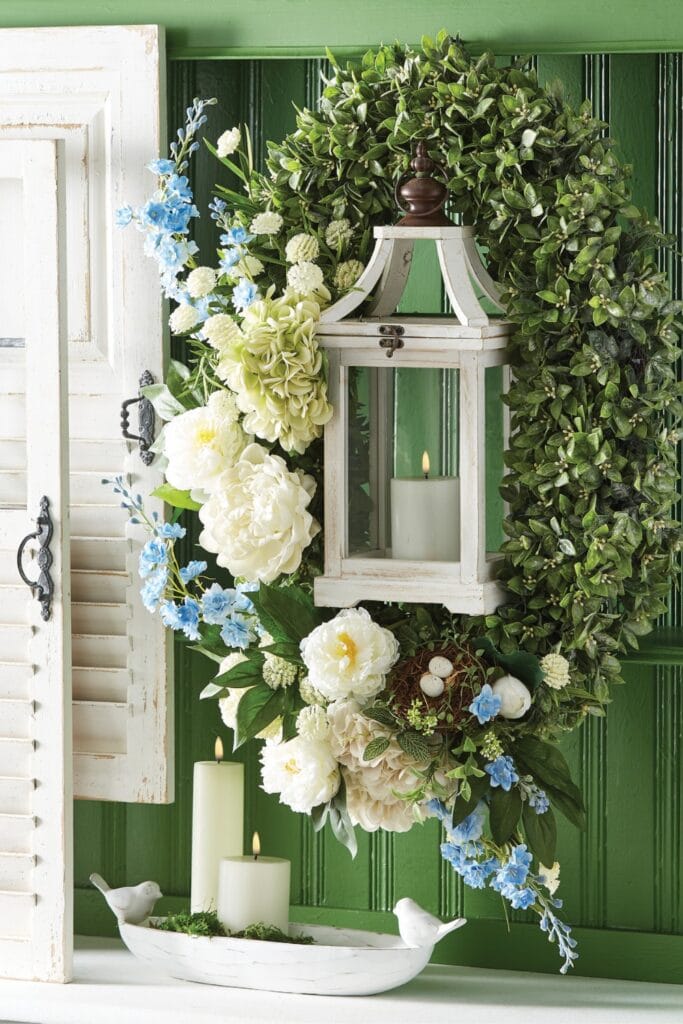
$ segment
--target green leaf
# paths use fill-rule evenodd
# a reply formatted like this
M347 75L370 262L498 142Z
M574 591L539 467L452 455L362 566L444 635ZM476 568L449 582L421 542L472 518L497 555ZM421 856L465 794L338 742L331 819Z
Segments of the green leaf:
M582 800L578 803L564 792L545 783L544 788L551 802L564 816L568 821L581 831L586 830L586 813Z
M276 641L285 641L297 644L328 617L325 611L314 606L311 597L298 587L278 587L262 584L259 589L249 595L257 611L262 625Z
M363 710L364 717L368 718L394 730L397 725L397 721L394 715L388 708L379 706L368 708Z
M164 483L151 492L152 496L157 497L173 507L183 509L195 511L199 510L203 506L191 498L190 491L184 491L174 488L169 483Z
M460 796L456 800L454 804L452 819L453 828L457 826L469 816L489 789L489 777L487 773L483 777L479 778L471 776L469 779L470 794L467 800Z
M244 688L254 686L262 682L262 675L264 660L264 654L259 650L245 652L246 660L237 664L226 672L218 674L212 682L230 688Z
M182 404L165 384L152 384L140 389L140 393L144 395L152 404L156 412L161 419L165 421L169 421L177 415L184 413L189 410Z
M582 811L584 810L582 795L571 779L569 768L562 754L556 746L533 737L525 737L514 744L513 754L515 761L539 783L551 795L550 790L558 791L571 801L573 805Z
M204 699L221 698L227 696L227 689L223 686L221 686L213 682L210 682L204 687L200 693L200 700Z
M555 817L551 809L542 814L537 814L528 802L524 802L522 817L525 833L531 850L538 862L551 868L555 860L557 830Z
M273 691L264 683L259 683L244 693L238 705L233 749L236 750L246 742L252 739L263 729L280 716L283 710L284 691L280 689Z
M367 744L363 753L363 760L367 761L371 761L380 756L390 745L390 740L386 737L376 737Z
M501 653L487 637L477 637L472 642L476 650L482 650L494 663L499 665L528 686L534 688L542 682L543 674L539 661L535 656L528 652L519 651L508 654Z
M511 838L518 824L522 810L522 799L519 787L513 786L510 790L506 791L499 787L491 787L490 804L490 825L492 837L496 843L501 844L507 843Z
M429 749L425 740L420 734L415 731L406 731L398 733L396 738L399 745L404 752L412 759L418 763L423 763L429 760Z

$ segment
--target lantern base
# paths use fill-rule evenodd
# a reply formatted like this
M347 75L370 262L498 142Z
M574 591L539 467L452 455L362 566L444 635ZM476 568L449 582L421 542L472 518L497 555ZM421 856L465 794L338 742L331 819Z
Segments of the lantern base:
M398 602L444 605L451 613L476 614L490 614L506 600L506 591L497 581L488 581L465 583L454 580L436 580L433 575L422 577L418 573L403 581L388 575L383 577L380 571L371 579L325 576L317 577L314 582L314 602L316 606L339 608L352 607L363 601Z

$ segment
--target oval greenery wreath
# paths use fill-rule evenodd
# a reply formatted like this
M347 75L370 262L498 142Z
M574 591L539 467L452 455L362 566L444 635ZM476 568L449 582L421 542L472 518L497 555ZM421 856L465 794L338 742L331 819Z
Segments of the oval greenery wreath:
M665 609L679 549L678 524L670 517L676 496L676 424L683 411L675 370L681 305L671 301L655 253L668 240L630 201L627 174L586 102L574 113L557 90L544 90L522 62L500 69L489 54L474 60L444 32L416 53L398 45L367 53L359 66L334 64L318 111L299 111L297 131L269 149L267 174L256 172L235 128L223 134L214 153L243 181L243 190L220 188L211 208L221 234L218 270L196 266L188 228L195 211L185 171L205 116L197 100L168 160L154 161L161 188L141 211L121 210L120 223L136 220L161 268L165 292L177 301L171 329L187 337L190 367L174 362L166 385L147 389L167 425L159 447L169 460L163 498L179 507L200 509L203 545L240 580L233 590L203 581L205 561L179 568L172 547L182 528L147 520L154 537L141 552L145 602L223 666L204 695L219 697L237 741L271 737L262 754L264 787L296 810L311 812L352 847L352 826L410 828L413 803L428 808L447 825L443 854L470 886L492 885L516 908L532 906L569 964L575 956L569 934L553 912L555 827L549 802L581 826L583 802L552 739L601 710L620 675L619 658ZM416 139L447 167L453 208L476 229L512 321L511 441L502 493L508 503L501 573L511 599L482 622L415 604L333 614L312 606L309 581L321 568L317 522L321 509L321 432L330 412L315 325L321 305L352 287L372 251L372 227L395 219L394 182L407 167ZM145 518L141 503L116 482L135 519ZM426 673L435 699L420 696L417 685ZM279 517L286 522L273 545L268 539ZM255 524L267 504L270 526ZM259 647L249 647L259 629L267 634Z

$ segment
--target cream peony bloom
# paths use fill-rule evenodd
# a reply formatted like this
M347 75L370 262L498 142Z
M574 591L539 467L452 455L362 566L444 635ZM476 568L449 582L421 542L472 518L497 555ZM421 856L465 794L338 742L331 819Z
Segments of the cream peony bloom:
M561 655L556 653L549 653L540 660L540 665L544 675L544 681L550 688L558 690L564 688L570 681L568 660Z
M256 215L251 222L249 229L250 233L257 235L273 235L278 234L282 227L283 223L283 219L280 214L270 211L266 211Z
M300 813L310 813L314 807L327 802L336 794L340 784L339 766L324 741L296 737L290 741L282 743L267 742L261 753L262 773L262 787L266 793L279 794L281 803Z
M171 330L174 334L183 334L188 332L200 322L200 316L197 311L193 306L186 303L183 303L177 306L169 318L169 323Z
M217 278L216 272L210 267L203 266L195 269L189 274L186 283L189 294L194 298L200 298L208 295L215 289Z
M224 313L218 313L208 318L204 323L202 329L208 343L221 354L230 343L242 338L242 332L232 317Z
M223 474L207 502L198 513L204 528L198 541L206 550L217 554L218 564L229 569L233 576L270 583L282 573L292 573L298 568L303 552L320 528L307 509L315 490L315 480L299 470L290 472L282 458L270 454L259 444L250 444L242 453L238 461Z
M218 157L223 158L233 154L239 147L241 140L241 133L239 127L234 127L231 129L227 130L221 134L217 141L216 147Z
M313 295L323 286L323 274L321 269L315 263L308 261L301 261L293 264L287 271L287 282L290 288L302 295L306 296Z
M298 263L304 261L313 261L319 256L319 243L315 236L305 233L301 233L292 237L287 243L285 251L285 256L288 263Z
M331 620L317 627L301 642L302 657L307 668L311 684L330 701L352 698L367 702L384 688L386 675L399 657L399 645L391 632L373 622L368 612L362 608L344 609Z
M334 283L339 290L346 291L353 287L361 275L365 268L363 263L357 260L350 260L338 264L335 272Z
M236 394L239 407L245 415L244 428L267 441L278 441L285 450L301 452L322 432L322 427L332 416L323 369L323 357L314 334L320 315L320 305L313 299L302 299L288 291L277 299L271 294L253 303L245 312L241 331L233 331L221 350L217 373Z
M330 248L335 249L342 247L351 239L353 232L349 220L345 218L331 220L325 231L325 239L326 243Z
M171 485L181 490L199 490L209 494L217 484L221 474L235 463L251 439L244 431L239 422L239 412L233 395L228 391L219 391L212 394L207 405L176 416L164 427L165 452L168 462L165 477Z

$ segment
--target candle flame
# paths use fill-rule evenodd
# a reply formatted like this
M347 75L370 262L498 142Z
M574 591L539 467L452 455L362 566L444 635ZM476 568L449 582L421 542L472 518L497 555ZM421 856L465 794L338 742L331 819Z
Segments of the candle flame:
M220 737L216 737L215 744L215 758L218 763L223 759L224 755L224 750L222 741Z
M259 834L256 830L253 834L252 843L252 849L253 855L255 859L260 855L261 850L261 846Z
M428 476L430 469L430 461L428 452L425 450L422 456L422 471L425 476Z

